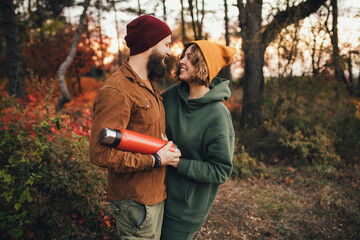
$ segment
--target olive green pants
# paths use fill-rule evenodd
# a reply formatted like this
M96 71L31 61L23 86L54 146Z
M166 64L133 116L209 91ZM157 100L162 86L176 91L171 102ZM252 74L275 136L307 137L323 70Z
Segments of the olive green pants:
M164 201L158 204L154 205L144 205L135 201L128 199L117 201L114 202L110 201L110 206L116 221L117 228L119 236L121 240L146 240L150 239L159 240L160 238L162 224L163 220L164 208Z

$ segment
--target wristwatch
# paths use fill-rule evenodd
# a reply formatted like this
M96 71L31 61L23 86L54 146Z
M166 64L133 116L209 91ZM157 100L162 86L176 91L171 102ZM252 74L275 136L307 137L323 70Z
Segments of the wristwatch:
M156 154L153 154L155 160L155 164L154 164L153 168L157 168L161 166L161 159L159 155L155 153Z

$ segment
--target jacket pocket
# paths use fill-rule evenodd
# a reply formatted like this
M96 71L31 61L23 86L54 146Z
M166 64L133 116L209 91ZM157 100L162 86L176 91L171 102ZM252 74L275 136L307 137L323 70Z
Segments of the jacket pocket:
M151 124L153 124L158 121L160 117L160 113L157 105L154 104L148 99L140 101L135 101L134 103L134 107L131 121L142 124L146 125Z

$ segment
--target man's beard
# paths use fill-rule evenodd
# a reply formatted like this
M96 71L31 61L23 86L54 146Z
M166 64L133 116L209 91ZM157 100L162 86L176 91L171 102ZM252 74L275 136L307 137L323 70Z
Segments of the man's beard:
M167 57L164 55L162 55L158 52L153 52L149 57L148 64L147 62L148 77L150 81L155 81L155 82L164 77L166 73L166 66L165 61Z

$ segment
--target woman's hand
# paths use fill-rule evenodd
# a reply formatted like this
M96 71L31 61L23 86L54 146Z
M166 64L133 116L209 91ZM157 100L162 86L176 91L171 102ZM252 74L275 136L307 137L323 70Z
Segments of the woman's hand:
M178 167L180 162L181 152L179 149L176 149L175 152L170 151L170 149L173 144L172 140L171 142L170 140L166 145L157 152L161 160L161 166L168 165L169 165L176 168ZM167 137L166 136L162 134L162 139L168 141Z

